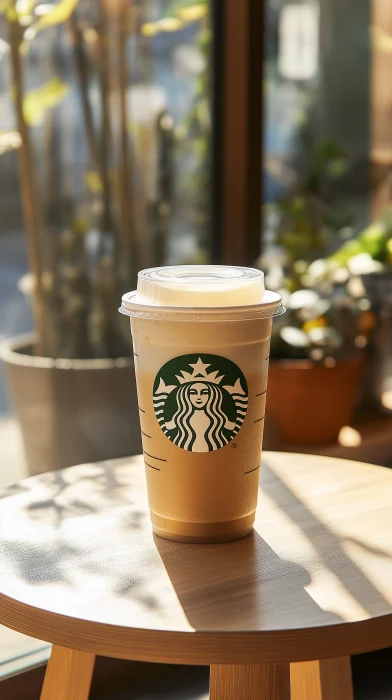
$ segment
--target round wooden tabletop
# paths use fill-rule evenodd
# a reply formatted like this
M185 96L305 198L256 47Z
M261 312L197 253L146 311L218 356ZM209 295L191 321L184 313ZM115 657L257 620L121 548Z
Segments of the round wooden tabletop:
M254 533L242 540L227 544L195 545L174 543L152 536L145 493L143 461L141 457L80 466L27 479L2 491L0 501L0 623L26 634L64 646L104 655L138 660L200 664L282 662L336 657L392 645L392 472L385 468L318 456L265 453L261 473L259 505Z

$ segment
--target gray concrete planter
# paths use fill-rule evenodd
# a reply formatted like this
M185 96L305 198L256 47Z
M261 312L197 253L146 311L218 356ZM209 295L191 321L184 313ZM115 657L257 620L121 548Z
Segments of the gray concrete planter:
M141 452L139 420L133 362L130 358L78 360L55 359L32 356L33 339L31 335L11 340L1 347L1 357L5 364L10 393L16 416L20 424L29 472L35 474L76 464L119 457Z

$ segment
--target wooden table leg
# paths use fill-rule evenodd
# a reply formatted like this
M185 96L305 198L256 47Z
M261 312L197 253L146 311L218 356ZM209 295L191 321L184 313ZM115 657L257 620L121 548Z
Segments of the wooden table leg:
M53 646L52 653L47 668L40 700L88 700L95 658L94 654L70 649L57 646Z
M291 700L354 700L352 682L350 657L343 657L341 658L291 664L290 670L291 680Z
M285 665L212 665L210 669L210 700L290 700L290 675L289 664Z

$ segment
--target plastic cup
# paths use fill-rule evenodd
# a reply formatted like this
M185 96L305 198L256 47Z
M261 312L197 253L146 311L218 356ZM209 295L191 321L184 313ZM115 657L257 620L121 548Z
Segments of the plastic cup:
M124 294L120 311L130 317L149 505L154 533L166 539L185 542L221 542L241 538L252 531L256 511L266 400L269 352L272 318L284 312L279 295L265 290L263 272L247 268L216 266L173 266L144 270L138 274L138 290Z

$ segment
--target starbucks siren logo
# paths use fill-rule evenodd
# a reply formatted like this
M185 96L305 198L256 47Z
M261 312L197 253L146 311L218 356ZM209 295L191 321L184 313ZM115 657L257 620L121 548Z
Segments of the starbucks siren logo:
M229 443L239 431L246 417L248 401L248 389L246 380L242 372L236 364L224 357L206 354L193 354L180 356L169 361L161 368L156 377L153 389L153 402L155 414L162 430L171 442L183 449L195 452L205 452L217 450Z

